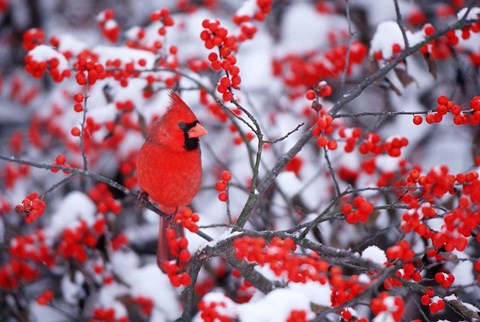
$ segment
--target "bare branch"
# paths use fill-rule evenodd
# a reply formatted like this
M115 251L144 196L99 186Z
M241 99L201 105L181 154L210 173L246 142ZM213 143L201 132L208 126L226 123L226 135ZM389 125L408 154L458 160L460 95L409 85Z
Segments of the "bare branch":
M405 28L401 14L399 6L398 0L393 0L394 2L395 10L397 19L396 20L400 30L401 30L402 35L404 43L404 48L406 49L410 47Z
M90 170L83 170L76 168L58 165L53 165L47 164L31 161L19 159L12 157L7 157L0 154L0 160L21 164L32 166L36 168L45 169L56 169L68 171L72 176L76 175L80 175L92 179L96 181L104 182L111 187L116 189L128 196L130 196L136 199L137 195L135 192L133 192L126 187L111 179L89 171ZM149 201L142 201L142 204L148 209L162 217L166 218L170 216L160 210L156 205ZM213 239L206 234L200 231L199 230L196 234L209 242Z
M75 176L77 175L75 174L71 174L69 175L53 185L44 192L43 192L41 196L42 198L47 194L53 191L59 187L60 186L66 183Z
M418 44L405 50L392 61L384 66L372 75L366 78L354 88L340 98L333 106L329 112L334 118L343 107L363 93L363 91L376 81L382 78L399 63L409 56L419 51L422 46L439 37L445 35L448 31L458 29L475 22L480 21L479 19L472 20L468 21L464 19L456 22L442 29L437 31ZM256 193L250 195L237 221L237 225L241 227L247 222L252 210L256 207L260 199L259 195L263 193L266 189L270 187L278 175L288 163L307 143L313 136L312 131L315 126L313 124L304 134L276 163L272 169L265 175L258 185Z
M325 159L327 162L328 167L330 175L332 178L337 196L341 194L338 181L337 180L336 175L329 158L328 154L328 150L325 146L323 149L324 151Z
M84 87L84 106L82 116L81 126L80 141L80 148L83 161L83 168L85 171L88 170L88 162L85 150L84 141L84 137L86 134L85 128L87 109L87 101L89 96L88 95L89 83L87 78L87 81Z
M348 26L348 33L349 35L348 39L346 52L345 57L345 67L341 76L340 81L340 93L344 94L346 79L350 63L350 57L351 45L354 33L353 34L352 28L352 24L350 14L350 10L349 1L345 0L346 4L345 11L346 9L346 14Z
M305 123L303 122L299 124L294 128L294 129L288 132L288 133L281 137L274 140L265 140L264 143L273 144L277 143L284 140L294 133L298 131Z

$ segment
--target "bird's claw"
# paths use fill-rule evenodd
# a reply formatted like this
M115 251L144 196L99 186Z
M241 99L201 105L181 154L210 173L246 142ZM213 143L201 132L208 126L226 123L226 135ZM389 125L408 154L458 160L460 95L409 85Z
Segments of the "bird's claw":
M136 201L144 206L148 204L149 202L149 197L148 193L147 193L143 191L137 191L135 197Z

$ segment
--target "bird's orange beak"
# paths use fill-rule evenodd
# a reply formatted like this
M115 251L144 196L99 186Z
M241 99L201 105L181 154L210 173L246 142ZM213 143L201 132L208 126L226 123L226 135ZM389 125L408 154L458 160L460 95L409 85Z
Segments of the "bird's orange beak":
M198 123L188 131L188 137L191 138L198 138L203 136L207 134L208 133L205 128Z

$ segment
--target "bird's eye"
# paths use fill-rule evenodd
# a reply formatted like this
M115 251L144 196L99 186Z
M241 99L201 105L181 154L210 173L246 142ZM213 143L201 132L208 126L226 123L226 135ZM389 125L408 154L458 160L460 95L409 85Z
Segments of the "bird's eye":
M181 129L185 130L187 128L187 124L183 122L181 122L178 124Z

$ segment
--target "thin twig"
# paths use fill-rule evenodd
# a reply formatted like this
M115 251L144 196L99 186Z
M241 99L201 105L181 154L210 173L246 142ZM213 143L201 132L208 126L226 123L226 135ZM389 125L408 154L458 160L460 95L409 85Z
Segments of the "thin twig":
M80 148L83 161L83 168L86 172L88 169L88 162L85 150L84 141L84 137L86 133L85 130L86 116L87 112L87 108L88 92L89 84L88 79L87 81L84 88L84 105L83 109L81 125L80 142Z
M317 315L315 319L312 320L312 322L322 322L326 320L327 315L331 313L337 312L342 308L350 306L360 299L364 297L368 294L371 293L382 285L385 279L391 275L396 268L390 269L385 269L372 284L371 284L363 291L355 297L335 307L328 308Z
M298 131L305 123L303 122L299 124L294 128L294 129L288 132L288 133L281 137L274 140L265 140L264 143L273 144L277 143L284 140L294 133Z
M111 179L95 173L88 170L84 170L60 165L54 165L20 159L12 157L7 157L0 154L0 159L5 161L32 166L37 168L44 169L55 169L64 170L74 175L79 175L90 178L96 181L104 182L111 187L116 189L120 191L126 195L134 198L135 199L137 198L137 194L126 187ZM166 218L170 216L160 210L156 205L149 201L142 201L142 204L148 209L152 211L161 217ZM196 234L206 240L209 241L213 240L213 238L201 231L197 231Z
M432 322L431 321L426 315L422 308L419 304L415 298L415 294L412 288L410 287L408 288L412 296L412 300L415 304L418 310L422 316L424 320L424 321L428 322Z
M423 41L412 47L407 48L394 59L370 76L366 77L362 82L341 97L333 106L329 112L334 118L342 108L346 105L362 94L364 90L376 81L386 76L393 68L407 57L419 51L421 47L425 45L431 41L440 37L452 30L459 29L467 25L480 21L480 19L469 20L462 19L442 29L438 30ZM270 187L278 175L288 163L307 143L313 137L312 130L317 125L312 125L292 147L280 158L277 161L273 168L263 177L258 186L255 195L251 195L247 201L237 221L238 226L242 226L247 222L252 210L256 207L260 199L260 195Z
M348 28L348 33L349 35L347 43L347 49L345 55L345 66L342 74L340 80L340 93L342 94L344 93L345 85L349 67L350 67L350 57L351 45L354 33L353 34L351 23L350 9L349 2L348 0L345 0L346 4L345 11L346 9L346 13Z
M336 175L329 158L328 154L328 150L325 146L324 149L325 161L326 159L327 163L330 175L332 178L337 196L341 194L339 185Z
M341 114L337 114L333 117L335 118L353 118L369 116L380 116L389 117L403 115L419 115L432 113L431 109L430 111L407 111L379 112L367 112L353 113L347 114L349 113ZM461 112L465 113L469 113L474 111L472 110L466 110Z
M41 198L42 198L47 194L51 192L60 186L66 183L72 178L78 174L71 174L69 175L53 185L44 192L42 193Z
M395 8L396 15L397 19L396 20L399 27L401 31L404 43L404 48L407 49L410 47L403 21L400 10L398 0L393 0Z

